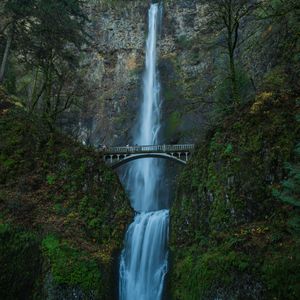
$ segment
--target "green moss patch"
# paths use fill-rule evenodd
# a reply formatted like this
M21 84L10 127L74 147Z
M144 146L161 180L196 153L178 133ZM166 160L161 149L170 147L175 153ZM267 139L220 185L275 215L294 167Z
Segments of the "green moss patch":
M55 237L50 235L44 238L42 242L43 250L45 254L50 260L51 269L54 280L58 284L66 284L72 286L80 286L85 291L98 291L99 295L103 286L103 282L101 276L101 271L98 262L87 253L70 246L67 242L61 242Z

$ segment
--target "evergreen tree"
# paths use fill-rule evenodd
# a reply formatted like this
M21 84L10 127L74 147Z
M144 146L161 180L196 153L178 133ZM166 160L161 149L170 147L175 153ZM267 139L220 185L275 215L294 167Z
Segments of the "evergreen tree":
M1 4L0 11L0 17L4 20L1 24L1 34L3 34L6 40L4 50L2 54L1 64L0 71L0 83L4 82L5 73L10 51L13 44L17 45L20 37L23 37L29 33L32 21L31 17L35 6L35 0L6 0Z

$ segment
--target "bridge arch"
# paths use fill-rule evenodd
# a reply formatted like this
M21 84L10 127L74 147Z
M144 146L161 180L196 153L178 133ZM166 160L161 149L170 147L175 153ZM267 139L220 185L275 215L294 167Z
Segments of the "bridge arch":
M174 161L180 164L186 165L187 162L175 156L167 154L168 153L143 153L141 154L135 154L128 156L124 157L124 158L113 163L111 165L112 168L115 169L131 161L139 159L150 158L158 158L170 160Z
M110 147L102 149L104 161L108 164L107 165L115 169L116 168L134 160L146 158L159 158L164 159L171 160L184 165L186 164L190 157L194 148L194 144L178 144L174 145L140 145L132 146Z

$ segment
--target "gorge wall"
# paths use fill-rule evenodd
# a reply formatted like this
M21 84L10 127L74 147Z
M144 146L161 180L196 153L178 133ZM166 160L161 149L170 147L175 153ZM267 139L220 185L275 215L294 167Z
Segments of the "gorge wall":
M81 116L82 138L93 144L108 144L115 145L127 143L130 139L135 117L141 95L141 81L143 68L146 31L148 2L136 0L130 1L107 1L103 0L90 2L87 9L90 20L88 31L91 37L91 43L86 47L82 67L88 87L89 92L85 100L84 111ZM175 1L169 0L164 2L162 21L161 36L158 47L159 51L159 71L161 76L164 117L163 131L167 142L189 141L198 139L206 126L212 123L210 112L217 97L222 102L228 95L224 94L224 80L227 71L226 50L221 45L222 41L212 21L213 16L209 8L209 2L192 0L188 1ZM241 25L240 39L245 41L238 47L237 54L241 68L238 75L241 82L241 93L244 100L248 101L259 88L263 75L277 63L281 47L273 34L277 30L269 26L268 21L261 22L257 29L253 27L253 18L246 18ZM265 47L255 42L258 37L268 40L273 48Z
M118 1L111 4L98 2L90 5L89 10L91 22L89 30L93 39L92 43L86 50L85 66L86 70L86 79L90 86L92 93L86 101L86 110L82 115L82 123L93 144L123 144L130 140L130 131L133 127L135 114L137 110L141 93L141 80L143 67L148 5L147 1ZM195 117L195 110L188 111L189 102L193 102L201 93L202 86L200 82L209 77L211 72L210 68L213 57L201 50L201 46L198 41L200 36L207 31L207 16L204 9L205 5L198 1L165 1L162 19L161 37L158 44L159 53L159 68L162 85L162 94L164 101L164 130L168 141L190 139L186 132L199 127L203 123L202 116Z

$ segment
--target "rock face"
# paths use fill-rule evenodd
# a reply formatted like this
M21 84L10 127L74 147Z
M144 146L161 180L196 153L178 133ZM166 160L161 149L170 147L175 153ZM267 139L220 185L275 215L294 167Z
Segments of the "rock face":
M127 144L130 140L136 113L139 108L141 93L141 82L144 60L144 51L147 32L147 13L149 5L146 1L124 1L118 1L113 4L108 4L104 1L89 5L88 12L91 22L88 29L93 39L91 45L87 47L83 64L86 69L86 80L89 85L91 93L86 101L86 109L82 116L82 128L92 144ZM159 67L162 84L162 96L164 100L164 129L166 138L170 141L174 138L178 140L182 137L178 134L184 130L201 124L201 117L192 124L190 115L185 113L186 101L195 99L199 93L199 79L208 68L210 57L201 58L200 46L197 42L199 35L207 30L206 26L205 5L198 1L167 1L164 5L161 30L161 36L158 47L159 53Z
M146 25L146 6L137 1L126 2L122 6L118 4L111 6L104 3L91 4L88 12L91 22L88 29L92 37L92 43L86 50L84 65L88 66L86 76L86 80L90 86L91 96L87 101L86 106L87 109L82 118L83 127L87 130L93 144L117 144L125 140L128 133L129 127L128 120L133 119L128 114L136 104L138 96L138 89L143 62Z
M163 2L163 12L160 39L158 43L159 59L158 63L161 80L161 89L163 100L163 131L166 142L191 141L198 139L207 123L211 123L211 117L209 113L217 102L228 104L228 75L228 59L224 35L219 35L220 31L212 22L213 16L209 9L209 1L201 0L168 0ZM90 3L87 9L90 20L88 31L92 38L91 44L86 47L82 67L90 91L85 100L85 108L81 115L82 134L89 143L118 145L130 143L135 117L140 105L142 77L144 66L144 51L147 32L147 12L151 1L114 1L99 0ZM250 16L243 19L240 25L239 38L242 42L236 50L237 74L241 99L246 102L251 99L259 88L264 74L282 59L281 54L287 45L293 45L293 42L278 44L278 35L283 34L280 29L285 22L271 26L268 20L257 22L253 25L253 20Z

